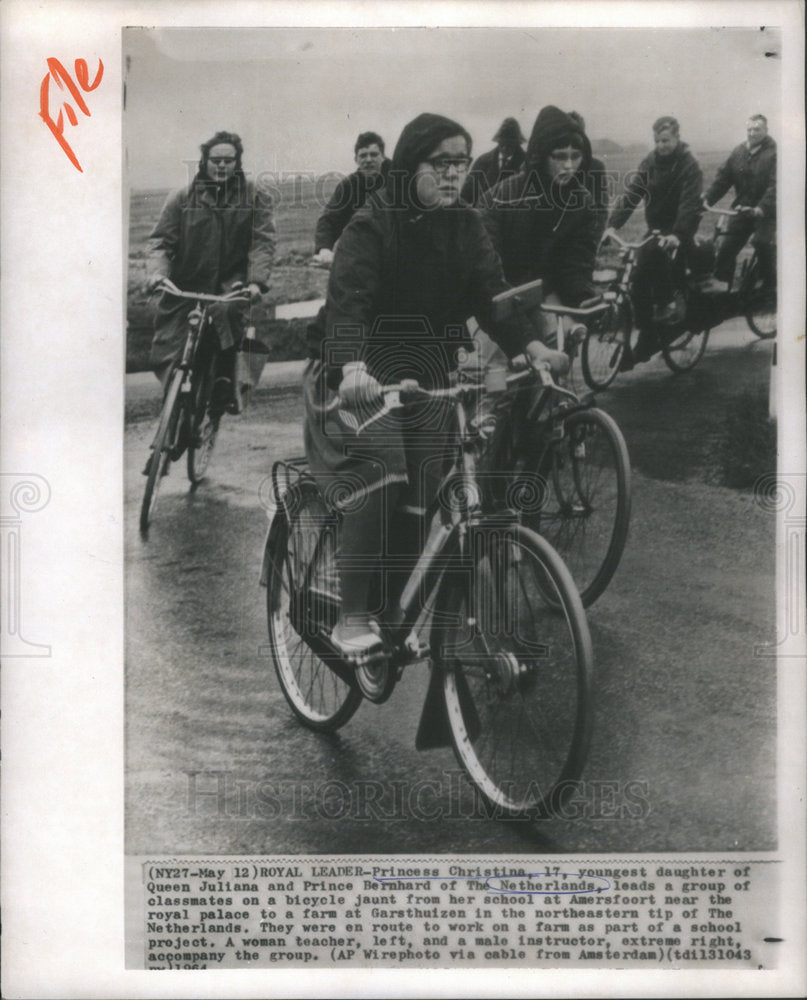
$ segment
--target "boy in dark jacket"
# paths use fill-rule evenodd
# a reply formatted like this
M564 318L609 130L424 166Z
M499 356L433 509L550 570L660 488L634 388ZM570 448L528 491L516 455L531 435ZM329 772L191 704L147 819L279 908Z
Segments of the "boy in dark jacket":
M636 320L640 335L632 357L626 352L621 368L633 367L631 361L645 361L659 349L654 323L675 323L683 319L684 299L678 290L682 285L688 258L701 215L702 171L688 146L680 140L678 121L670 116L662 116L653 125L655 148L641 163L626 185L611 214L610 226L618 230L628 219L641 200L645 198L645 214L648 230L659 230L662 234L659 240L642 248L634 271L633 292Z
M315 234L315 254L313 259L316 263L329 265L333 258L333 248L352 216L365 202L369 194L384 187L391 162L384 155L384 140L376 132L365 132L358 135L354 148L354 158L358 169L340 180L317 223Z
M767 120L764 115L758 114L749 118L746 125L747 141L736 147L718 172L714 181L704 196L705 204L710 207L720 200L730 187L734 187L735 196L731 206L741 212L731 220L717 257L714 278L707 290L714 291L727 291L732 282L737 255L752 234L763 274L767 281L773 282L775 275L776 185L776 142L768 135Z

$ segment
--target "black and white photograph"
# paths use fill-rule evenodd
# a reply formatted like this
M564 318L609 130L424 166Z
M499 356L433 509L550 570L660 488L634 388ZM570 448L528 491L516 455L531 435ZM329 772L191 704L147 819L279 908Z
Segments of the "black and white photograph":
M22 805L31 776L7 766L4 894L21 892L20 863L60 867L60 836L70 841L77 892L95 884L94 859L112 858L97 893L113 892L113 921L114 958L103 976L69 970L86 995L255 995L370 995L373 968L413 995L438 995L454 970L468 995L496 990L494 972L546 974L545 992L585 996L626 970L644 970L643 990L725 988L737 995L778 995L805 970L791 928L804 928L804 911L787 910L804 870L804 151L802 3L445 5L425 20L405 4L271 4L109 6L93 27L76 5L64 4L68 42L18 0L3 21L3 79L4 325L4 698L12 713L3 741L26 734L20 712L35 722L40 796L64 804L51 846ZM33 971L27 945L13 964L13 996L58 995L56 974ZM15 160L34 134L37 165ZM14 137L24 73L25 132ZM37 922L22 909L13 944ZM47 584L30 571L55 561Z

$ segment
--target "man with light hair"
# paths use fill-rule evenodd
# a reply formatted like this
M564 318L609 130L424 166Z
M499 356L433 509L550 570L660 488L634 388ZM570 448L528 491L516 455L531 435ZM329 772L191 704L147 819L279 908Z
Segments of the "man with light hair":
M709 208L718 202L732 186L735 196L730 206L740 213L731 219L716 259L714 277L708 284L707 291L727 291L732 283L737 255L751 236L756 249L763 278L770 288L775 281L776 185L776 143L768 134L768 124L765 115L755 113L746 122L746 141L737 146L719 170L714 181L704 196L704 202Z
M644 198L647 231L658 230L661 236L641 249L633 276L633 298L639 337L633 352L624 351L621 370L629 370L635 362L647 361L660 347L656 325L675 324L684 318L685 303L680 290L683 284L687 259L691 251L701 214L702 173L698 162L680 137L679 122L673 117L665 114L653 123L654 150L645 157L630 178L614 207L610 219L610 227L619 230Z

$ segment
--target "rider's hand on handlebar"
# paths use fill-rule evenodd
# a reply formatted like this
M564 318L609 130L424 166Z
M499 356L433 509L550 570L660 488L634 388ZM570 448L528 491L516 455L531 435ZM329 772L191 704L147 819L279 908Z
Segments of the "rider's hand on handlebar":
M365 362L350 362L342 367L343 377L338 389L338 393L346 406L350 408L356 408L376 401L382 397L382 386L367 370Z
M228 291L232 292L237 291L245 290L249 292L250 301L257 301L260 297L262 293L259 285L254 282L249 283L246 287L243 281L237 280L230 285Z
M680 240L675 234L669 233L671 234L666 234L659 237L658 242L659 247L664 250L672 250L677 249L680 245Z
M533 340L527 344L524 351L527 361L531 367L538 369L548 364L553 375L563 375L568 371L570 364L570 359L564 352L553 349L538 340Z
M321 248L312 258L312 264L328 267L332 263L334 256L333 251L327 248Z
M763 211L757 205L756 207L741 205L736 205L736 211L743 215L752 215L755 217L762 217Z
M158 290L165 280L165 276L161 274L152 274L148 276L147 275L146 284L149 294L152 294Z

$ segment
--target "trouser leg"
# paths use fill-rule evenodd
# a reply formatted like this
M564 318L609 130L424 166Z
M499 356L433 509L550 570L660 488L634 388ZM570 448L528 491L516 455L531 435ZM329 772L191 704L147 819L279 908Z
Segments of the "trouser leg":
M738 254L747 241L753 230L753 220L743 216L737 216L732 219L718 251L715 264L714 275L718 280L731 284L733 280L736 260Z

